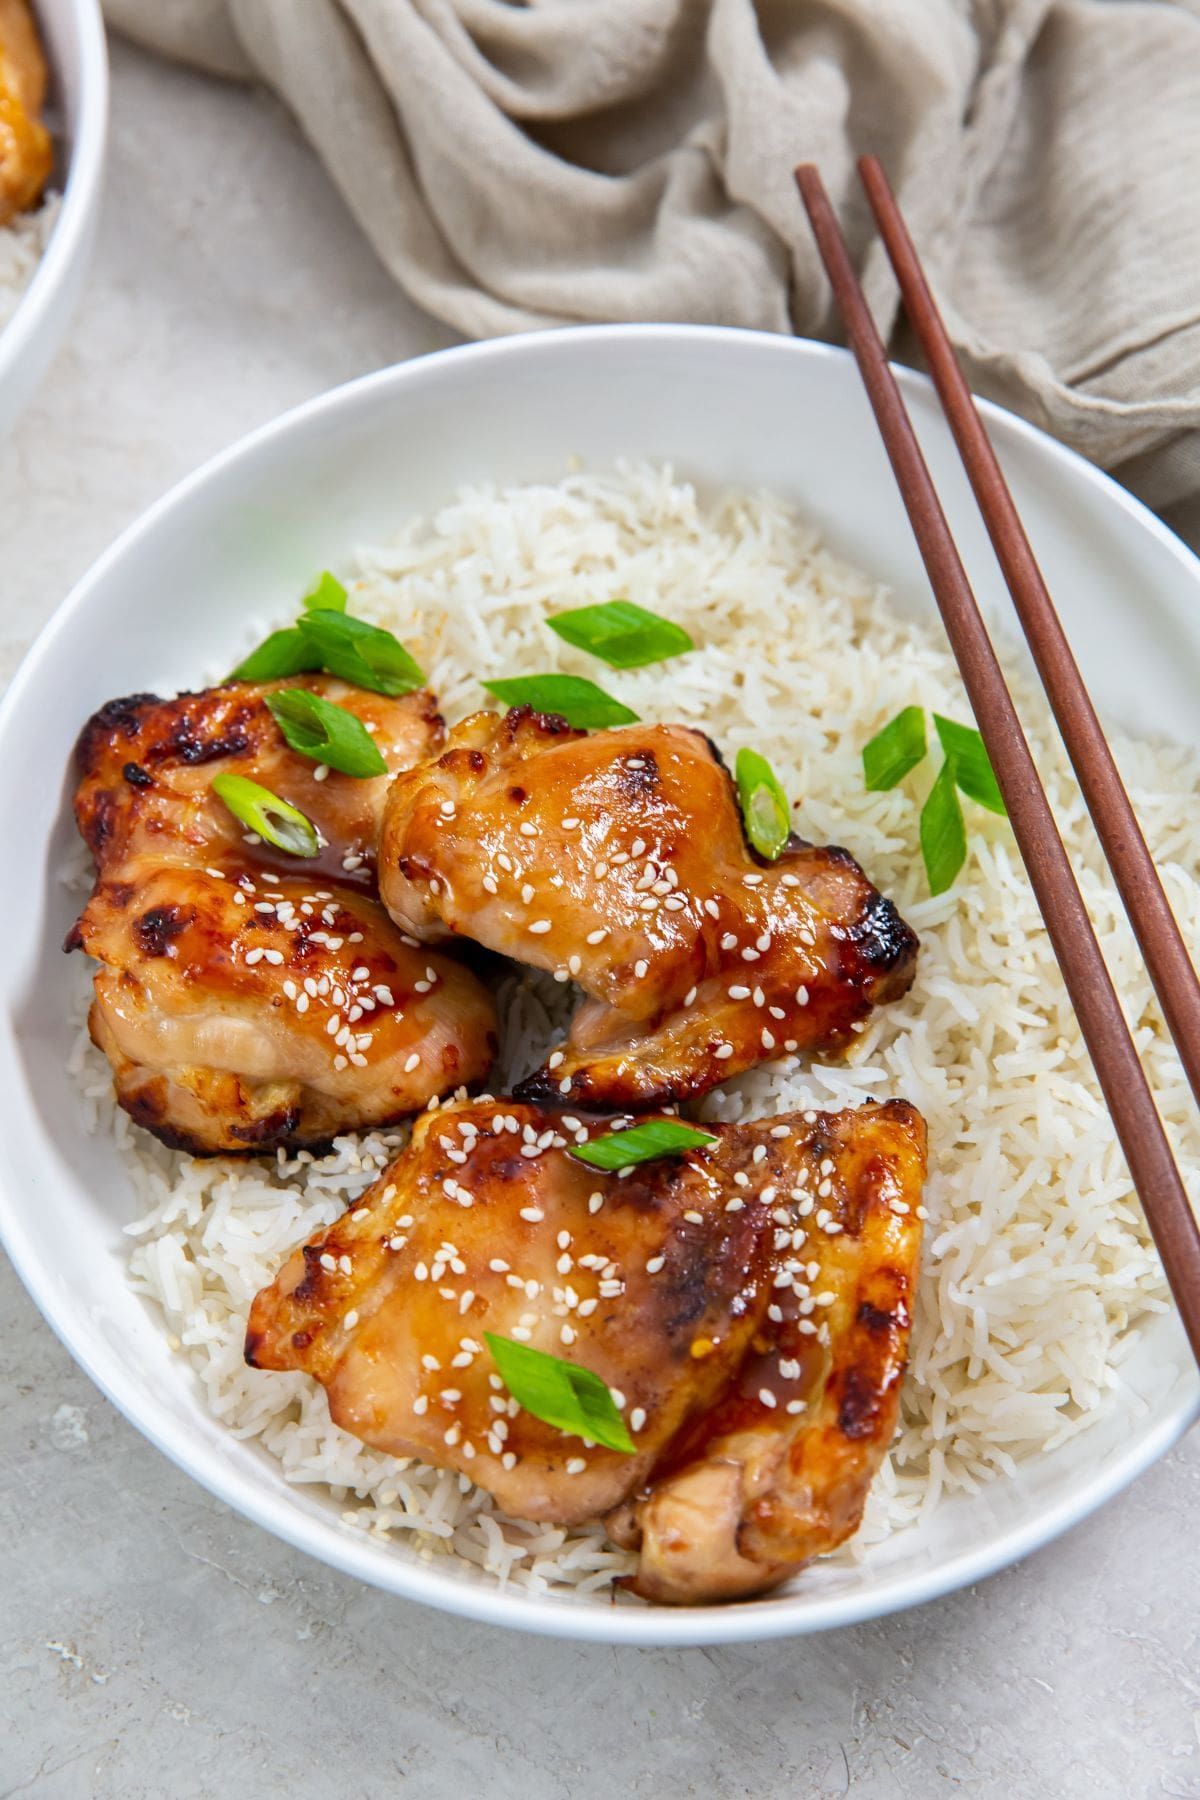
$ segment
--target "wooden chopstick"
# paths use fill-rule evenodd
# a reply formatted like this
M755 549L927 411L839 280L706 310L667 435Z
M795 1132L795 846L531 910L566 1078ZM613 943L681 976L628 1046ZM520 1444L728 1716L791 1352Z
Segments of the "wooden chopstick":
M878 158L861 158L859 172L901 291L906 313L918 338L1080 786L1194 1094L1200 1104L1200 984L1155 865L1005 479L957 359L901 213Z
M1194 1355L1200 1363L1200 1233L1146 1078L997 659L898 386L854 270L850 255L819 173L813 165L801 165L796 178L930 581L1041 913Z

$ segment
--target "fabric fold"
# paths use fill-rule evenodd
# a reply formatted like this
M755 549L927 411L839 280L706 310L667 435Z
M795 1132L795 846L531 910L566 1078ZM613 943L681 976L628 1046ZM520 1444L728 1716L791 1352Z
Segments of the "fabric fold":
M1186 0L792 0L271 0L105 0L109 22L144 44L217 75L265 83L287 104L394 278L417 303L470 337L595 320L695 320L824 337L838 335L829 295L791 180L796 161L817 160L844 220L880 325L895 328L896 290L853 174L856 156L874 150L888 168L973 384L1116 473L1193 537L1200 524L1200 10Z

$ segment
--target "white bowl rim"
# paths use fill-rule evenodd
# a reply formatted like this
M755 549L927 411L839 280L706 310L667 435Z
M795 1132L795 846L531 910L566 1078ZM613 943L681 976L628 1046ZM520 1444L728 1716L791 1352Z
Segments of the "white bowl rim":
M475 1621L566 1639L652 1647L704 1646L798 1635L864 1622L933 1600L983 1579L1046 1545L1111 1499L1168 1451L1200 1416L1200 1389L1183 1390L1151 1429L1113 1456L1080 1487L985 1545L865 1593L820 1599L780 1596L722 1606L602 1608L501 1586L470 1583L401 1556L385 1566L354 1533L319 1531L317 1522L281 1505L244 1471L219 1463L171 1419L158 1426L143 1419L137 1379L115 1362L110 1370L98 1369L37 1271L37 1260L25 1236L19 1203L0 1188L0 1240L43 1317L85 1373L137 1429L201 1486L275 1536L345 1574L384 1590ZM22 662L0 704L0 741L23 693L113 565L198 488L250 458L271 441L404 384L437 364L537 356L539 349L569 336L583 347L616 339L645 344L687 341L699 348L735 339L756 352L849 360L848 350L812 341L715 325L615 324L576 327L449 347L384 368L311 398L233 443L179 482L122 532L54 611ZM1037 445L1039 453L1058 459L1160 541L1200 587L1200 559L1144 505L1096 466L1005 408L979 401L993 438L1002 446L1006 436ZM894 364L901 387L909 397L932 389L925 374Z
M109 75L106 40L99 0L70 0L77 26L81 75L77 126L73 135L60 208L43 255L11 318L0 332L0 393L10 370L18 367L38 334L74 264L86 247L94 210L99 203L109 104Z

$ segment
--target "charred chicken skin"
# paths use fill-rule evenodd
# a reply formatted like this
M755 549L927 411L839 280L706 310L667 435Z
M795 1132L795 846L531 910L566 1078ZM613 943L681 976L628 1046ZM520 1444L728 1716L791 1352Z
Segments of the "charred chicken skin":
M914 975L917 937L844 850L793 841L775 863L763 864L748 850L731 778L704 735L681 725L634 725L587 735L528 709L472 715L452 731L444 751L396 778L388 795L380 852L380 892L401 929L428 943L460 934L580 985L590 997L574 1018L567 1044L515 1090L522 1099L600 1108L646 1108L695 1096L765 1059L793 1052L842 1048L875 1005L905 993Z
M289 749L263 701L274 685L305 686L364 719L392 770L436 746L443 728L429 693L391 700L318 675L283 684L235 684L169 701L145 695L107 705L86 725L78 747L77 821L98 867L94 891L66 946L82 948L100 962L88 1026L113 1067L118 1099L133 1118L169 1144L199 1153L229 1153L324 1142L340 1131L395 1123L444 1092L484 1078L496 1052L495 1012L484 988L452 959L431 953L397 930L373 894L373 842L388 777L362 781L327 771ZM225 770L249 776L305 810L325 842L321 858L301 859L246 841L245 829L211 792L212 776Z
M307 1371L325 1386L333 1420L371 1445L467 1473L513 1515L568 1524L605 1514L613 1538L640 1555L632 1587L654 1601L699 1602L759 1593L851 1535L894 1430L918 1264L925 1136L922 1118L903 1101L712 1128L713 1144L643 1163L624 1176L600 1173L568 1153L605 1125L509 1101L481 1101L422 1116L408 1148L350 1212L295 1253L250 1309L246 1359L259 1369ZM483 1334L505 1336L591 1370L609 1386L635 1447L632 1456L567 1435L524 1410L505 1389Z

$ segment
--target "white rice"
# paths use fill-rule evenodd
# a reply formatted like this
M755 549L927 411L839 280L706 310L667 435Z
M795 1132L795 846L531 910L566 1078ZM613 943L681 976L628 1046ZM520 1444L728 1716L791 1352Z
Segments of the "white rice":
M0 227L0 331L14 315L46 249L58 215L62 197L50 193L36 209L19 214L6 226Z
M759 1068L705 1100L703 1116L727 1120L904 1095L927 1117L931 1149L926 1250L900 1431L851 1554L924 1516L946 1495L975 1489L1095 1422L1104 1407L1127 1403L1120 1372L1145 1319L1166 1305L1164 1282L1006 822L968 804L969 863L950 894L928 899L917 839L919 795L863 791L860 748L897 711L913 702L970 720L955 667L938 631L905 623L873 580L833 558L794 514L770 497L729 496L708 507L669 471L636 464L609 476L575 475L557 485L472 491L359 558L354 610L395 629L423 664L451 720L487 702L477 678L559 669L597 677L598 666L541 625L546 611L626 596L687 625L700 649L662 666L599 677L645 718L695 721L730 755L750 743L768 756L799 805L795 821L807 838L845 844L923 936L917 978L908 998L877 1013L846 1064ZM595 1530L565 1532L506 1519L464 1478L376 1454L330 1424L322 1390L306 1377L249 1371L241 1358L247 1304L291 1249L352 1202L404 1138L403 1132L342 1139L328 1158L259 1163L195 1160L163 1150L114 1108L106 1065L82 1042L77 1063L92 1122L118 1140L141 1209L129 1271L195 1369L213 1411L238 1437L258 1439L292 1482L328 1486L351 1520L429 1555L452 1554L528 1587L600 1588L631 1563ZM1190 1097L1056 736L1037 697L1017 683L1036 758L1195 1199L1200 1142ZM1123 744L1119 755L1186 939L1200 941L1200 845L1194 756L1165 745ZM561 1032L577 996L543 979L514 973L503 981L504 1043L498 1088L534 1066Z

